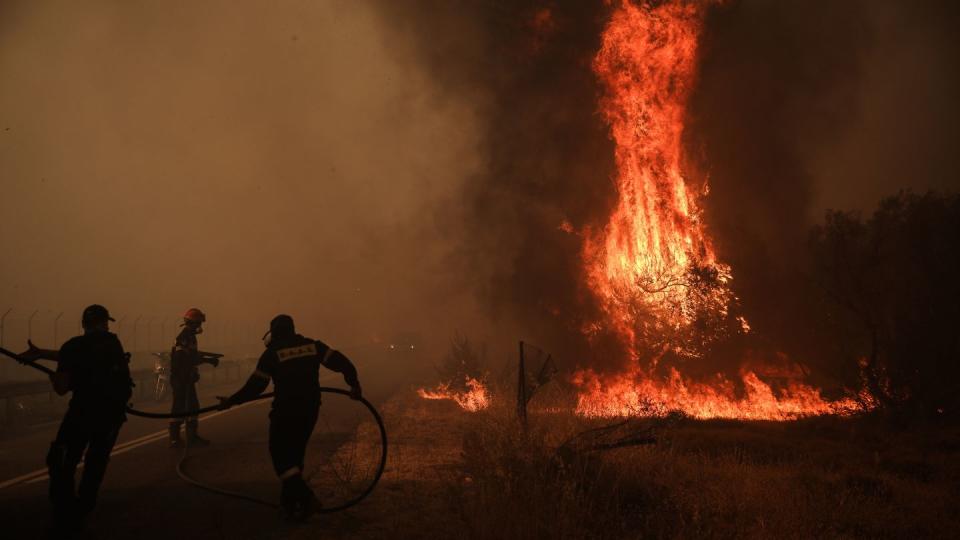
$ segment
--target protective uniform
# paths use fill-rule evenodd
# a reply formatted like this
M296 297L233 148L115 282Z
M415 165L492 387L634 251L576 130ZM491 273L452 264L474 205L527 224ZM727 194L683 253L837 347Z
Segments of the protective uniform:
M104 477L111 452L126 417L125 408L131 396L133 383L129 371L129 359L116 335L106 330L88 330L83 335L70 339L59 349L58 376L65 376L73 395L47 458L49 478L49 494L54 510L55 521L61 523L86 514L94 508L98 491ZM112 320L103 306L90 306L84 313L85 322L89 316L102 316L104 320ZM85 464L78 492L74 492L75 470L82 458Z
M195 385L199 380L199 365L206 362L215 362L205 358L198 348L197 334L201 331L200 326L205 320L204 313L193 307L184 314L185 325L177 337L171 355L170 382L173 396L171 414L178 414L199 408L199 402ZM185 420L187 440L193 446L209 445L209 441L198 436L198 420L196 416L174 419L169 426L170 444L175 447L180 445L180 428Z
M271 321L271 338L259 360L256 370L243 388L225 401L226 406L254 398L265 390L269 380L273 378L275 395L270 415L269 448L275 472L283 483L281 494L282 506L291 518L304 518L314 511L318 503L312 491L302 477L306 447L317 421L321 399L318 370L321 365L333 371L342 373L345 381L359 397L360 387L355 367L344 355L321 342L295 333L292 318L283 314Z

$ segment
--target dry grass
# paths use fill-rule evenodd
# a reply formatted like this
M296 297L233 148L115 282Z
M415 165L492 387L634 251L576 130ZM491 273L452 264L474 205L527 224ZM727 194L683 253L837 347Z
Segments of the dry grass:
M472 538L894 538L960 538L960 525L955 510L960 494L960 430L940 426L895 430L872 419L813 419L788 424L682 420L658 423L657 444L601 452L581 453L564 462L555 450L566 436L595 424L561 414L534 418L526 435L508 420L507 411L493 411L471 418L465 436L463 467L474 481L462 494L463 521Z
M564 413L534 414L525 433L505 407L473 414L462 411L452 403L418 400L412 392L394 399L383 409L391 439L391 452L386 474L371 498L348 512L326 516L304 528L278 535L284 538L471 538L482 539L663 538L960 538L960 521L955 510L960 497L960 428L953 426L894 428L873 418L848 419L822 418L791 423L673 420L648 422L655 429L657 444L599 452L557 453L557 449L574 434L606 422L588 421Z

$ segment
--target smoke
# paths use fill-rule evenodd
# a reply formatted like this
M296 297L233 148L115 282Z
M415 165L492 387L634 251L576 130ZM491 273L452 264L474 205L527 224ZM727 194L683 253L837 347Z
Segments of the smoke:
M482 170L467 180L457 208L446 215L455 230L465 234L453 256L493 322L503 331L503 341L524 338L563 354L558 356L568 360L591 354L582 338L582 326L596 317L598 309L582 278L580 230L602 226L615 200L612 172L612 147L596 108L597 85L589 66L605 19L603 5L581 2L381 2L382 15L397 29L397 40L407 40L409 47L399 52L410 64L427 66L441 91L474 104L481 119L479 152L483 160Z
M273 314L291 313L303 332L348 350L410 333L442 344L454 327L471 323L472 299L460 291L444 258L451 250L437 220L438 209L448 203L477 165L472 110L461 102L439 97L424 69L397 62L388 51L392 47L370 6L347 1L266 3L217 1L145 3L87 2L3 2L0 11L0 235L0 312L12 306L21 320L35 308L67 312L60 338L73 334L82 306L97 301L131 321L138 315L176 317L192 305L206 310L210 324L242 323L249 343L256 343ZM7 346L19 349L26 332L8 337ZM40 344L49 346L48 322L43 322Z
M0 197L1 306L71 310L99 301L118 313L171 314L195 305L218 317L263 324L277 312L291 312L305 332L334 342L369 343L410 331L441 342L456 327L472 336L494 325L498 342L529 338L570 364L619 359L613 343L586 343L583 328L599 316L581 272L582 231L603 226L615 201L612 146L596 107L599 90L590 66L610 8L607 3L574 0L350 2L319 3L169 2L154 4L4 2L0 7ZM698 87L691 100L686 142L698 168L710 176L705 215L722 260L732 265L736 292L753 326L778 341L796 341L796 265L808 227L826 207L872 208L878 197L901 187L957 187L956 37L957 9L952 2L771 2L744 0L714 5L705 22Z
M958 156L946 146L956 137L957 124L957 49L953 33L958 11L953 2L854 2L832 3L743 1L713 8L706 22L699 83L691 102L687 136L690 150L708 173L712 191L707 201L707 218L721 258L733 266L734 288L753 327L783 350L790 350L807 363L822 354L815 336L807 335L808 317L822 317L823 313L808 313L808 280L803 274L806 234L827 208L873 211L879 199L902 189L957 189Z
M698 86L691 100L685 140L697 170L706 172L712 189L705 203L708 232L715 240L721 260L732 265L735 291L754 328L793 351L807 338L794 330L803 318L800 266L807 232L826 207L871 209L881 196L901 188L956 187L956 154L948 148L956 133L956 87L955 6L949 2L770 2L745 0L712 5L705 24ZM596 364L612 352L602 344L585 344L581 327L595 318L597 306L582 284L579 231L603 225L616 196L611 182L612 148L596 108L599 91L590 67L609 8L605 2L553 1L495 2L422 2L380 2L380 11L405 47L394 52L411 65L426 66L439 91L473 103L479 112L482 168L465 184L457 211L446 215L465 235L456 256L487 311L513 331L540 341L568 362Z

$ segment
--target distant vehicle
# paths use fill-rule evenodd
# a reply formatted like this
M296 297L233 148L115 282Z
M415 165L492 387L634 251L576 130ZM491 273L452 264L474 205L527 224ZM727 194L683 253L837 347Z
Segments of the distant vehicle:
M418 333L410 332L403 332L394 336L394 338L386 342L386 348L388 352L399 353L409 353L421 348L422 340Z
M156 352L151 353L156 357L154 371L155 376L154 393L154 397L157 402L164 401L170 393L169 384L170 354L167 352Z

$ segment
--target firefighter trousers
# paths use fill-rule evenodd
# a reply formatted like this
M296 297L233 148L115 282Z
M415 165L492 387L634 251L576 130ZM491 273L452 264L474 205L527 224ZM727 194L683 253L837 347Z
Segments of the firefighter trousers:
M199 402L195 382L191 381L171 381L171 385L173 396L171 411L172 414L181 414L187 411L199 409ZM185 420L188 426L196 426L197 422L197 416L191 416L186 418L176 418L171 421L171 429L178 430Z
M269 447L271 457L276 474L281 477L294 469L303 470L306 448L316 424L321 400L317 399L291 406L275 407L270 414Z
M99 490L105 474L112 450L115 444L124 419L122 413L110 413L116 419L91 418L71 408L67 412L60 426L56 439L52 444L47 459L49 479L49 496L54 508L55 517L62 517L67 513L76 508L85 513L94 508ZM75 491L75 477L76 469L82 458L84 462L84 468L78 490Z

